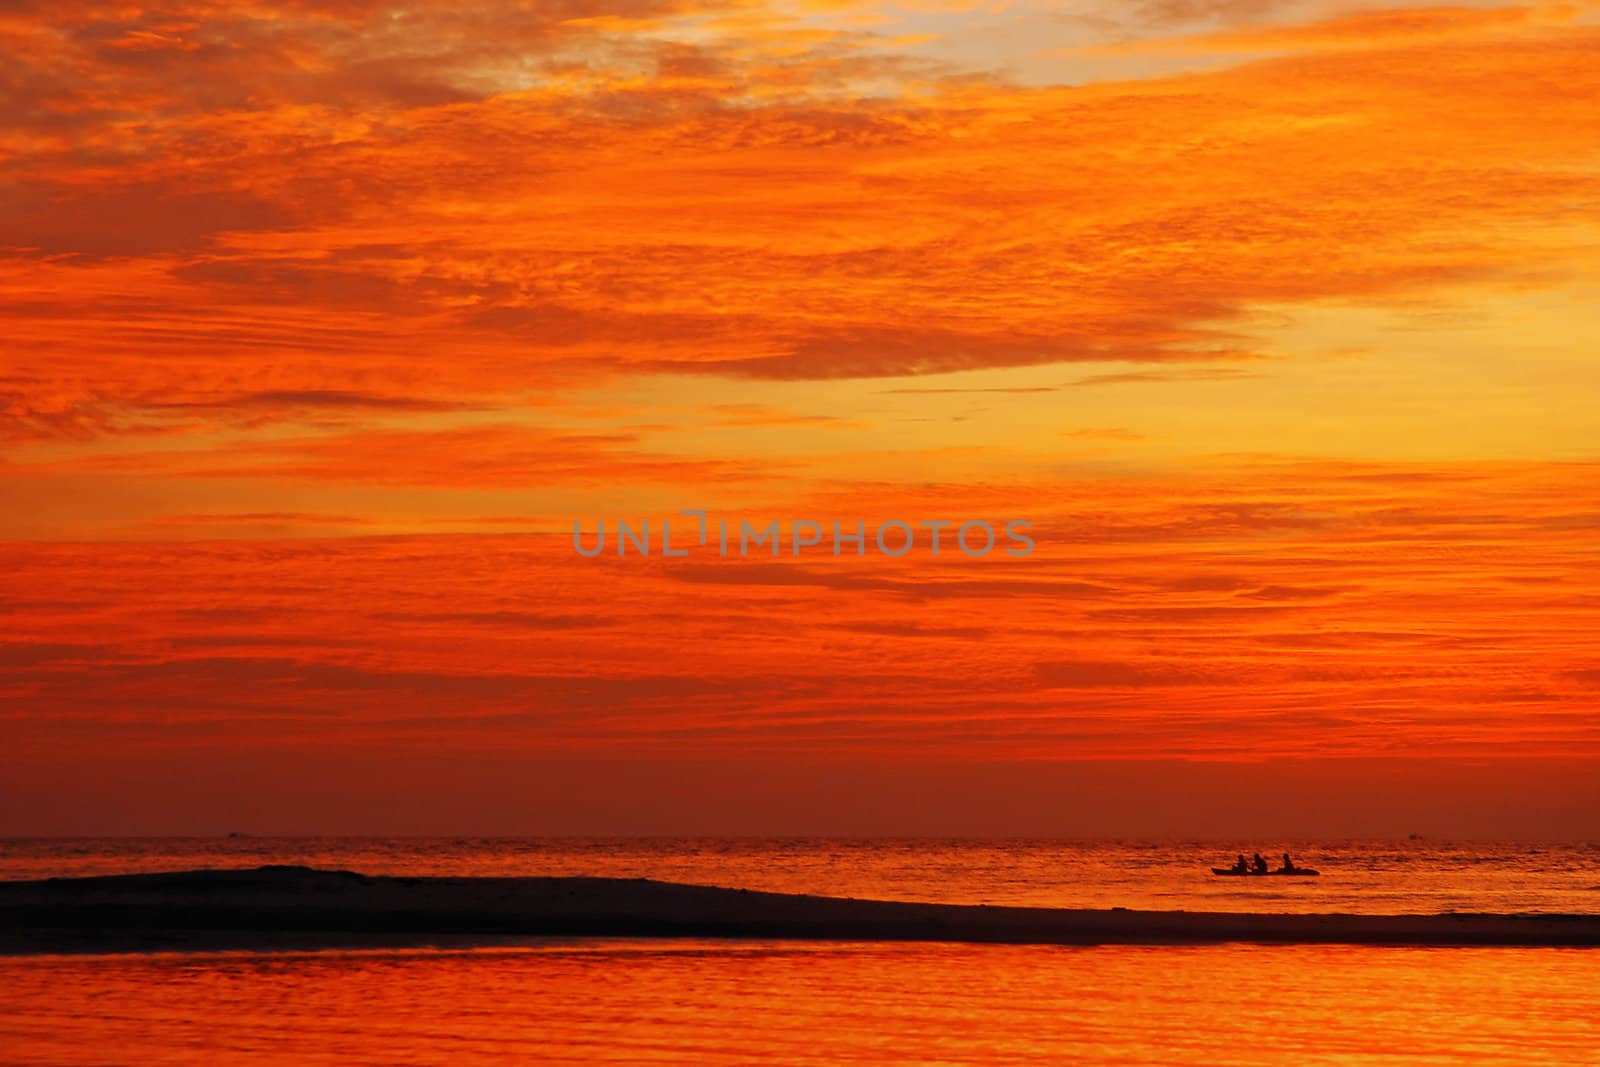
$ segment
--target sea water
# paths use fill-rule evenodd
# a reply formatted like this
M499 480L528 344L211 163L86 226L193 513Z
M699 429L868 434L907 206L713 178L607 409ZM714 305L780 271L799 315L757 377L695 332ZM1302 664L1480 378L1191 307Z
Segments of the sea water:
M0 958L0 1059L9 1064L253 1064L346 1065L607 1063L764 1064L1594 1064L1600 1060L1600 957L1581 949L1409 949L1314 946L1098 947L592 941L508 949Z
M700 1064L1600 1064L1600 951L1576 949L1214 945L1089 947L672 940L531 939L500 948L0 957L0 1062L9 1065L671 1063ZM1372 841L1288 845L1299 863L1323 870L1319 879L1212 878L1239 849L1277 853L1280 843L1108 843L780 840L230 839L5 841L0 877L21 878L287 863L395 874L508 875L597 874L863 897L1041 905L1303 912L1600 911L1600 846Z
M289 838L0 839L0 880L294 863L373 874L480 876L594 875L861 898L1003 905L1251 912L1341 912L1407 914L1458 912L1600 913L1600 843L1498 843L1430 841L1254 842L1106 842L781 839ZM1288 850L1297 865L1321 870L1316 879L1215 877L1209 868L1231 866L1240 852L1262 852L1275 868Z

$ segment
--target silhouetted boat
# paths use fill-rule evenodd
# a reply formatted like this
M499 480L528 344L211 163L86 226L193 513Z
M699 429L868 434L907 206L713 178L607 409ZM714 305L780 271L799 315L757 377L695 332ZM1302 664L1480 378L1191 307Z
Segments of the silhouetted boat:
M1299 867L1289 870L1278 869L1261 872L1253 870L1241 871L1235 868L1214 868L1210 868L1214 875L1225 876L1259 877L1268 876L1316 876L1320 873L1315 869Z

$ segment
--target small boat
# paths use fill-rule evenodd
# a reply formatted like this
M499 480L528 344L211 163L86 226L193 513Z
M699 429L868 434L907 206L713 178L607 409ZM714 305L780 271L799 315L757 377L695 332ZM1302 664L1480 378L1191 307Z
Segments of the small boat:
M1320 872L1315 869L1301 867L1297 867L1288 870L1278 869L1261 872L1253 870L1241 871L1235 868L1210 868L1215 876L1242 876L1246 877L1285 876L1293 877L1304 876L1318 876Z

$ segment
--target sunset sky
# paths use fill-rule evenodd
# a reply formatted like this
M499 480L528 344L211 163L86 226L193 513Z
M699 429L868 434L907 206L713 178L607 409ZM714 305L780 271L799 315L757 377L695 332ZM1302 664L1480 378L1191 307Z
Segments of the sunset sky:
M1600 809L1600 2L1383 8L1334 0L1085 0L1076 3L630 0L12 3L0 11L0 833L131 832L1317 834L1594 835ZM665 518L687 507L738 520L1031 519L1034 555L639 559L575 555L571 523Z

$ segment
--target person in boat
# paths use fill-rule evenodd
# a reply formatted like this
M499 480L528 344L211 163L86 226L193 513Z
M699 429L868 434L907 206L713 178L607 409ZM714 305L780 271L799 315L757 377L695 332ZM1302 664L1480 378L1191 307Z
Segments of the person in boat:
M1246 859L1241 853L1237 857L1237 861L1233 869L1237 874L1247 874L1249 869Z
M1286 873L1293 873L1296 869L1288 853L1284 853L1282 857L1283 861L1282 871Z
M1255 853L1253 857L1253 869L1258 874L1264 874L1268 873L1269 867L1266 860L1258 853Z

